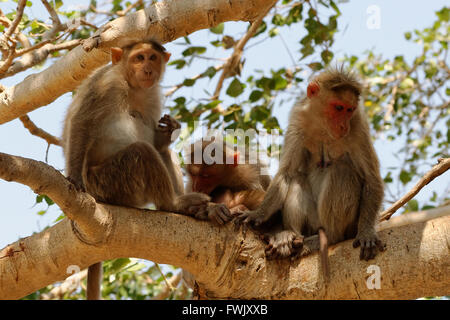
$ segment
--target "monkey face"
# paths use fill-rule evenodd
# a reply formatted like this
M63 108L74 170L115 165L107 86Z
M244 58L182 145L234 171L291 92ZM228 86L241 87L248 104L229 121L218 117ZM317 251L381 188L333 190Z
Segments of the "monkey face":
M317 112L319 117L324 117L326 121L322 121L325 130L332 139L338 140L346 136L349 132L351 128L350 125L350 121L357 107L358 99L352 91L348 90L340 90L336 92L328 90L321 90L320 86L316 83L311 83L308 87L307 94L311 101L315 105L313 109Z
M164 70L165 65L171 55L165 52L163 53L153 48L151 44L146 43L142 43L133 47L128 58L129 82L133 87L146 88L150 88L155 85L159 81Z

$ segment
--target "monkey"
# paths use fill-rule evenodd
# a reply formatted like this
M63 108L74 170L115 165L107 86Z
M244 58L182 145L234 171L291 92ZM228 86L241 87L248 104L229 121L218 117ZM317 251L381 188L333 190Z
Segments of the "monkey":
M98 201L110 204L133 207L142 207L151 202L160 210L192 215L194 210L206 205L210 199L207 195L199 193L184 194L184 189L181 170L174 161L174 157L168 147L171 142L172 133L179 128L179 122L167 115L161 118L162 104L159 84L163 76L170 55L161 44L152 39L127 45L121 48L115 47L111 48L111 64L97 70L78 87L66 116L62 138L62 144L66 162L66 177L78 190L88 192ZM101 263L90 267L87 294L87 299L100 299Z
M201 192L210 195L212 203L217 203L216 210L199 210L196 214L197 219L214 221L216 225L222 225L232 220L233 216L245 211L256 209L263 200L265 193L271 181L271 176L262 172L268 166L257 157L256 163L249 163L249 157L247 152L244 163L239 163L240 153L231 145L219 139L211 138L211 140L203 139L191 144L186 155L185 168L188 178L186 186L187 191ZM183 281L191 288L196 292L195 279L193 275L183 269ZM195 159L197 153L201 158Z
M380 175L379 162L372 144L368 124L362 110L358 107L362 86L360 82L352 72L340 67L327 69L314 78L307 86L306 96L293 106L291 111L278 171L268 189L262 203L257 209L243 213L237 218L236 223L258 226L262 224L280 209L282 213L283 230L268 239L268 254L278 258L305 256L317 248L320 243L325 251L327 245L354 238L353 247L360 247L360 259L366 261L374 258L378 251L385 251L385 246L378 237L375 228L377 217L384 195L383 182ZM325 243L318 242L297 244L310 236L321 237Z
M216 207L219 212L205 210L197 212L196 217L203 219L209 218L205 214L213 215L209 219L214 221L220 225L225 223L231 220L232 216L243 211L252 210L256 209L263 199L267 188L271 180L270 176L261 172L266 165L258 159L255 164L248 163L248 153L244 163L239 163L239 152L234 150L234 147L223 141L219 141L212 139L198 141L190 146L189 160L185 167L188 177L188 181L186 187L187 191L201 192L209 195L214 203L222 204L229 209L230 214L225 214L222 206ZM195 152L202 156L200 163L195 163ZM211 156L218 161L208 161L209 151ZM221 158L216 152L222 154Z

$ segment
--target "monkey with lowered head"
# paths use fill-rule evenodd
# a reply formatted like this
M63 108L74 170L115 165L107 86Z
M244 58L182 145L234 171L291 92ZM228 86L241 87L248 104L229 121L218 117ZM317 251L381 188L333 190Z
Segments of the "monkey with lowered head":
M211 140L201 140L191 145L188 164L186 165L186 169L188 176L188 180L186 188L188 191L201 192L209 195L212 202L222 204L230 210L231 215L224 213L220 206L216 207L219 212L202 210L196 213L198 218L208 218L214 221L218 224L223 224L231 220L232 215L244 211L256 209L262 201L271 179L269 175L261 174L264 166L259 160L254 164L249 163L247 156L244 163L239 163L239 152L234 150L234 147L223 141L213 139ZM202 157L200 162L195 164L195 154L199 153ZM214 216L206 217L206 214Z
M159 83L164 73L165 67L170 55L158 42L150 40L132 44L122 48L111 48L111 56L112 64L99 69L78 88L66 117L63 134L62 144L66 161L66 177L80 190L89 192L97 201L124 206L141 207L153 201L157 209L185 214L192 214L192 210L209 202L209 196L199 193L183 194L184 190L181 171L168 147L171 142L172 132L180 126L174 119L167 115L161 118L162 107ZM87 299L100 299L99 283L101 279L101 262L89 268Z
M278 172L272 182L260 207L241 215L237 221L260 226L279 210L282 210L283 230L269 239L270 253L279 258L283 258L294 254L305 255L318 247L313 248L305 242L301 250L297 252L294 243L306 236L325 233L330 244L354 238L353 247L360 247L360 259L368 260L375 257L378 250L383 251L384 247L375 230L375 226L383 197L383 183L379 171L379 163L371 139L368 125L363 112L358 106L362 86L352 73L337 68L324 71L309 83L306 97L293 107L291 111Z

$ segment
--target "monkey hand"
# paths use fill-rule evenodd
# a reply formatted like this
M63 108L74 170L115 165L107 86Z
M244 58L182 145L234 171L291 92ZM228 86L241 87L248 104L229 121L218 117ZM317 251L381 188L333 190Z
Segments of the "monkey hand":
M281 259L286 258L292 256L298 256L302 252L303 242L303 236L298 236L295 232L288 230L284 230L275 234L266 234L261 236L261 238L267 245L265 249L265 254L268 260Z
M226 205L210 202L206 206L200 207L194 215L195 218L201 220L209 220L214 224L219 226L225 224L231 220L232 218L230 211Z
M170 145L174 141L175 141L179 134L179 130L181 126L179 122L169 115L165 114L158 122L158 126L155 130L155 146L158 151Z
M375 258L377 251L383 252L386 248L385 244L379 239L375 231L369 232L358 232L358 233L353 243L353 248L361 247L360 252L360 260L365 260L367 261Z
M246 226L257 227L261 225L261 224L265 222L264 217L264 216L258 209L256 210L243 212L239 214L235 217L234 222L236 226L242 225Z
M75 189L80 192L86 192L86 190L83 182L81 177L77 178L76 178L72 176L68 176L66 179L75 186Z
M188 193L177 197L175 205L176 208L175 211L184 214L188 215L193 216L200 210L206 207L208 203L211 199L208 195L201 193L191 192L193 193Z

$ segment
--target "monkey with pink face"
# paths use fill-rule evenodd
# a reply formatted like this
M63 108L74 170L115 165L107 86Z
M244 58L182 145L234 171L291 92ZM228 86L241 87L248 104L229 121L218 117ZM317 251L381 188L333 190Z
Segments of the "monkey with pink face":
M318 248L319 242L304 242L302 247L297 244L302 238L319 234L321 239L325 234L329 240L321 240L322 245L332 244L348 239L354 238L353 247L360 247L360 259L368 260L374 258L378 251L384 250L384 246L376 234L375 225L383 197L383 182L380 175L378 159L372 144L368 125L363 112L358 106L362 86L352 73L337 68L326 70L313 79L307 87L307 95L292 110L282 152L279 169L268 189L262 203L257 209L243 213L236 222L259 226L280 210L282 211L283 230L267 238L268 245L266 251L268 258L281 258L298 255L303 256Z

